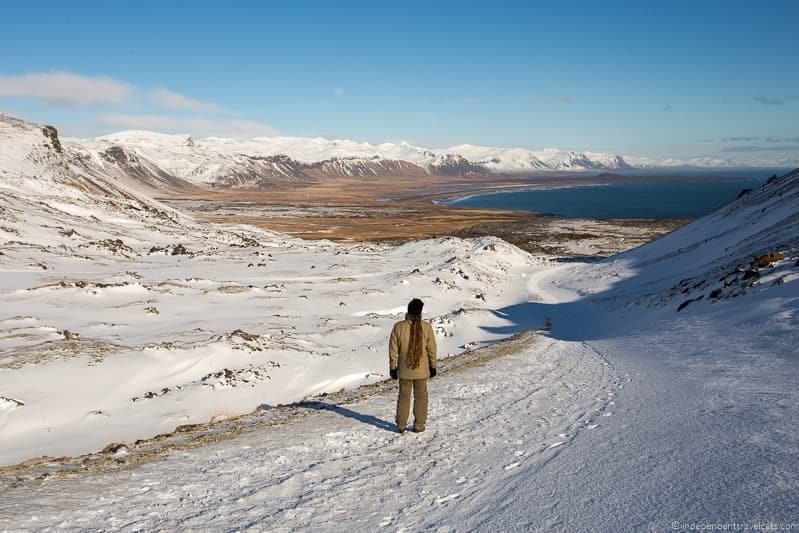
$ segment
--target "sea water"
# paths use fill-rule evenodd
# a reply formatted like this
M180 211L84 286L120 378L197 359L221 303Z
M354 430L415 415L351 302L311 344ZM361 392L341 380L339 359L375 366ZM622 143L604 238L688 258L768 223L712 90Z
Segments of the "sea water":
M522 210L574 218L643 218L666 219L693 219L698 218L736 199L743 189L755 189L767 182L765 177L750 178L686 178L675 181L665 181L584 185L530 189L476 195L447 202L450 206L510 210Z

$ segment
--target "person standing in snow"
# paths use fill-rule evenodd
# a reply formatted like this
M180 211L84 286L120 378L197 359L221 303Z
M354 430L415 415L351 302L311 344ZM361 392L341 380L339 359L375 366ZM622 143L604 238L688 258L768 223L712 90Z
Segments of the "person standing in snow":
M409 415L411 392L413 390L414 402L413 408L414 418L413 431L418 433L425 430L428 406L427 379L436 376L437 350L433 328L428 322L422 321L423 301L415 298L408 304L407 313L404 320L395 324L390 335L389 350L390 375L392 379L399 379L399 394L397 403L396 418L397 431L401 434L405 431Z

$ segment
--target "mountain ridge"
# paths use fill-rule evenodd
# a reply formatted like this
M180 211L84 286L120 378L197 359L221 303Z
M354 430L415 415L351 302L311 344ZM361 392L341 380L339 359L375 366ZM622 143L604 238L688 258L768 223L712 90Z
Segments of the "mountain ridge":
M199 192L203 190L262 188L274 186L316 183L331 178L374 178L442 176L447 177L473 177L555 172L595 172L649 170L664 167L726 168L735 166L735 161L704 156L689 160L669 159L660 161L608 153L568 151L551 148L535 150L462 144L443 149L434 149L411 145L407 142L374 144L343 139L278 136L239 140L216 137L196 139L186 134L169 134L140 130L128 130L88 139L68 138L59 139L57 129L1 115L0 119L6 123L22 123L48 131L54 143L83 163L119 179L131 179L148 189L166 192Z

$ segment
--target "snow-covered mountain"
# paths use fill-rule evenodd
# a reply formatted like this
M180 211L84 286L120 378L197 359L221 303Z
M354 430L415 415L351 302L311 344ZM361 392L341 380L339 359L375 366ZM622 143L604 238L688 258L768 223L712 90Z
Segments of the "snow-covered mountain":
M260 188L274 185L308 183L330 178L353 177L422 177L428 175L464 177L497 174L548 172L575 172L686 167L704 168L741 166L740 162L727 158L700 156L685 159L671 158L660 160L607 153L567 151L550 148L537 150L464 144L441 149L424 148L404 142L373 144L340 139L332 140L319 137L262 136L246 140L212 137L194 140L190 135L165 134L146 131L125 131L90 139L63 139L63 147L106 174L133 177L150 189L185 190L193 187L212 188ZM785 160L785 166L791 166L793 161Z
M158 167L171 176L203 187L259 187L277 183L301 183L332 177L407 176L441 175L448 176L472 176L489 174L540 171L569 171L614 170L632 168L623 157L614 154L567 152L552 149L533 151L521 148L507 148L461 145L445 149L430 149L403 143L370 144L346 140L332 140L316 137L260 137L245 141L219 138L194 139L187 135L171 135L142 131L127 131L91 139L69 139L64 143L104 167L111 165L125 166L127 161L118 162L113 154L125 153L139 160Z

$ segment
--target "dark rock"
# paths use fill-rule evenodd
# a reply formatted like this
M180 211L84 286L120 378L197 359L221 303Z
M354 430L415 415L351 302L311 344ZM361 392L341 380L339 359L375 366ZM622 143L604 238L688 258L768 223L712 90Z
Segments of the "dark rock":
M738 194L737 199L744 198L742 197L746 196L752 192L752 189L749 188L745 188Z
M128 446L123 443L111 443L104 448L101 453L108 454L128 453Z
M63 153L63 149L59 139L57 129L50 125L45 125L42 129L42 133L49 141L51 146L59 153Z
M760 276L759 272L756 268L752 268L745 271L743 277L744 280L754 278L759 278Z
M710 298L713 299L717 299L721 296L722 292L722 289L720 288L716 288L718 289L714 289L710 294Z
M229 335L232 337L238 337L246 341L250 341L251 342L256 341L260 338L259 335L249 333L245 331L240 329L236 329Z
M181 425L176 428L174 432L177 433L186 433L200 428L201 426L202 428L201 424L188 424L184 425Z
M171 255L175 256L178 255L188 255L188 251L182 244L178 244L174 246L172 250Z
M127 252L132 254L133 250L129 247L120 239L107 239L100 242L99 245L104 247L110 251L115 254Z
M678 306L677 311L679 312L685 308L690 304L694 302L702 300L704 297L704 295L700 295L699 297L692 299L687 300L682 303Z

